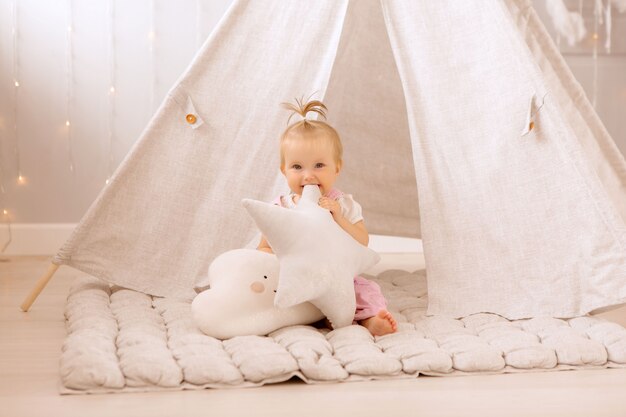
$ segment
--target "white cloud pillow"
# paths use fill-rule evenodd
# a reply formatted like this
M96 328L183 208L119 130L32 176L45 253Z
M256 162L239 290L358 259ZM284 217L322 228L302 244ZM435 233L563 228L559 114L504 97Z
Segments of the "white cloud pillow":
M285 308L308 301L317 307L329 320L335 329L352 324L356 306L353 278L377 263L380 259L378 254L357 242L334 221L328 210L321 208L318 204L320 193L318 186L305 186L303 193L295 209L288 209L275 205L248 199L243 200L244 206L250 214L278 257L280 264L279 280L275 302L276 307Z
M192 317L199 328L208 335L222 339L245 335L264 335L283 327L291 325L312 323L324 318L323 314L310 303L303 303L282 309L274 306L275 291L278 285L279 263L275 255L252 249L238 249L226 252L216 258L209 267L208 278L209 289L197 295L191 305Z

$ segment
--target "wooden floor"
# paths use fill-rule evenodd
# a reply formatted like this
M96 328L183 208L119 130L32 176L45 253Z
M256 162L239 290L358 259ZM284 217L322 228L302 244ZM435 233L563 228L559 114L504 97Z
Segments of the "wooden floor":
M212 390L147 393L62 396L58 394L58 363L65 332L63 312L65 300L71 282L82 273L62 266L28 313L21 312L18 306L36 280L47 268L49 261L46 257L8 257L0 261L0 417L73 416L155 417L160 416L311 416L320 417L343 416L508 416L594 416L626 416L626 369L570 371L459 377L421 377L409 380L379 381L310 385L295 381L251 389ZM626 308L602 315L626 326ZM385 260L395 262L392 256Z

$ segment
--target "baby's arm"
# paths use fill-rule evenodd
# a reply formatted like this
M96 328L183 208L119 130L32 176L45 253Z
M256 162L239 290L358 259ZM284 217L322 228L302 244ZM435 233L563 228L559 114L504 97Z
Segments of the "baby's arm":
M340 205L336 200L325 197L321 197L319 203L320 206L329 210L338 225L360 243L365 246L367 246L369 242L369 234L362 220L353 224L343 216Z
M262 235L261 240L257 248L257 250L260 250L268 253L273 254L273 252L267 240L264 235Z
M369 235L367 230L362 220L358 222L353 224L343 216L338 217L340 218L334 218L337 224L344 230L360 243L365 246L368 246L369 240Z

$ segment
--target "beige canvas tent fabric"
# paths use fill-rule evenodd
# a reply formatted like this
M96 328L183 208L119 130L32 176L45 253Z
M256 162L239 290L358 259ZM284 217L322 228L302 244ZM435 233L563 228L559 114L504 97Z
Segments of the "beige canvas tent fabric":
M54 260L80 269L118 285L156 295L192 297L192 285L218 253L245 245L256 231L240 205L242 197L269 200L287 188L278 170L277 140L287 120L278 103L313 92L328 104L330 121L339 129L347 153L340 186L362 202L367 226L371 233L422 237L429 280L429 313L459 317L487 311L513 319L538 316L570 317L626 301L626 164L539 22L528 1L437 2L346 0L329 2L236 2L171 92L119 170ZM197 116L196 124L186 122L188 113Z

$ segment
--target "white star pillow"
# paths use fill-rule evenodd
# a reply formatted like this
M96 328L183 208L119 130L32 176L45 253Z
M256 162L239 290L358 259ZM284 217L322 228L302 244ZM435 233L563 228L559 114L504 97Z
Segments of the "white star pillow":
M335 329L352 324L356 306L353 278L377 263L380 259L379 255L356 241L334 221L329 211L320 207L318 201L321 196L318 185L305 186L296 208L288 209L275 205L248 199L243 199L243 204L269 242L280 263L279 281L274 302L277 308L287 308L308 301L317 307L329 320Z

